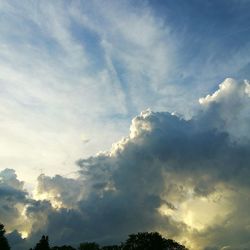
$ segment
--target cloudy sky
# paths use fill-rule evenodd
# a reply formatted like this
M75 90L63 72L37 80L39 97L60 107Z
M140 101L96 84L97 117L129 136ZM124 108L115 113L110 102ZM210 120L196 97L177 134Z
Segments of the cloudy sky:
M178 240L193 250L237 250L250 249L250 218L248 209L250 205L250 81L250 1L246 0L174 0L161 0L53 1L28 1L0 0L0 201L0 221L5 224L13 250L27 250L44 233L50 234L52 244L76 244L82 241L96 241L100 243L116 243L125 239L128 234L140 231L159 231L165 236Z

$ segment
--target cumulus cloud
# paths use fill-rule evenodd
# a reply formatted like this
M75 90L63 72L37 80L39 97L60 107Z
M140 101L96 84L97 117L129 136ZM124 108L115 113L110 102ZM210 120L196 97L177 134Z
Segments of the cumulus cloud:
M248 131L249 127L250 117L250 108L249 104L250 90L250 85L248 80L244 80L244 81L240 83L233 79L228 78L219 85L219 89L214 93L203 98L200 98L199 101L202 106L206 111L204 116L208 121L209 126L213 125L217 130L223 130L228 133L232 136L234 140L240 140L242 141L250 139Z
M18 180L14 170L10 169L6 169L0 172L0 221L8 226L7 227L8 230L12 230L16 229L20 231L23 231L25 227L24 222L21 217L27 200L27 192L23 188L23 183Z
M91 157L78 160L79 174L78 179L71 179L61 176L49 177L42 174L38 179L37 196L27 201L24 213L30 222L28 241L33 242L39 238L40 234L45 232L52 236L52 243L63 244L74 244L85 240L103 243L119 242L132 232L157 230L167 236L179 240L194 250L213 249L245 249L250 247L249 238L250 219L248 214L250 183L250 146L247 132L250 106L249 85L248 81L238 82L232 79L226 79L215 93L200 99L202 111L188 121L177 115L164 112L154 112L146 110L132 120L129 135L118 142L113 144L110 150ZM5 189L1 189L1 197L8 195L10 191L6 187L12 188L13 196L15 203L22 203L26 196L21 183L17 180L13 171L6 170L1 174Z
M36 199L45 200L47 199L51 201L55 208L56 207L63 207L70 208L75 207L78 201L82 200L84 198L85 194L85 187L82 180L81 179L77 180L69 178L65 178L59 175L57 175L53 177L49 177L44 175L40 175L37 180L37 187L35 191L35 195Z

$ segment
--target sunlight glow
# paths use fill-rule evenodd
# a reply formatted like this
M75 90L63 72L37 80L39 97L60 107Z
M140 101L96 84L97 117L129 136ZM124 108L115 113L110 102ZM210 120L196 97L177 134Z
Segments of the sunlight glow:
M185 223L191 230L196 230L201 231L212 225L221 221L232 211L232 207L227 197L230 193L224 189L224 198L220 193L216 193L212 194L208 197L195 197L194 195L191 197L187 197L187 199L179 205L177 209L172 209L165 205L165 204L161 206L158 210L161 215L170 217L176 221L181 221Z
M53 194L50 195L49 193L39 193L35 191L33 195L33 198L36 200L46 200L50 201L51 204L54 209L56 209L65 208L64 204L58 199L59 200L55 199L55 198ZM60 198L59 195L58 198Z
M28 237L29 233L25 231L21 231L20 233L22 238L24 239Z

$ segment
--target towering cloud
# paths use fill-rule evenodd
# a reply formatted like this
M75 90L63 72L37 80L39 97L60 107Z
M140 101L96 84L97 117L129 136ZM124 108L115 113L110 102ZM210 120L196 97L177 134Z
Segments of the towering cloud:
M102 152L95 156L76 161L80 169L78 179L70 179L60 176L50 177L42 175L38 179L36 198L28 199L21 183L17 180L13 171L7 170L1 173L1 187L0 198L9 204L11 199L11 205L14 210L9 211L18 219L21 215L18 209L20 203L26 207L21 212L30 220L30 226L26 229L29 234L27 241L33 242L40 237L41 233L45 232L51 235L53 243L61 244L65 243L72 244L86 240L93 240L103 243L122 240L131 232L156 230L166 235L181 241L192 249L198 250L205 249L246 249L250 247L249 237L250 225L250 218L248 214L250 183L250 143L249 139L250 103L250 89L248 81L238 82L232 79L226 79L215 93L200 99L201 109L199 113L191 119L187 120L174 114L146 110L132 120L129 136L112 145L110 151ZM13 230L16 223L12 222L8 230Z

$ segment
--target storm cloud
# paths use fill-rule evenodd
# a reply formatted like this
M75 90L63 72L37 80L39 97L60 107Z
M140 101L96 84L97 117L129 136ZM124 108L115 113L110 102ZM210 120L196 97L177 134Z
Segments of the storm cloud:
M12 205L13 210L8 210L16 220L25 216L30 224L26 229L14 227L17 223L2 219L10 233L14 229L26 231L29 235L26 241L35 242L43 232L50 235L53 244L76 244L82 241L96 241L100 243L109 243L122 241L130 233L140 231L159 231L167 237L171 237L182 242L192 249L245 249L250 248L249 236L250 230L250 218L248 213L250 184L250 139L249 135L250 109L250 86L248 81L238 82L232 79L226 79L215 93L200 99L200 111L189 120L173 113L163 112L144 111L132 120L129 135L113 145L109 151L99 153L95 156L78 160L79 176L76 180L60 176L51 177L43 175L39 176L36 192L32 198L27 196L22 183L17 180L15 174L12 170L6 170L1 173L0 191L1 211ZM21 212L17 209L20 203L23 207Z

